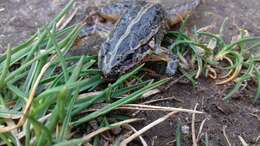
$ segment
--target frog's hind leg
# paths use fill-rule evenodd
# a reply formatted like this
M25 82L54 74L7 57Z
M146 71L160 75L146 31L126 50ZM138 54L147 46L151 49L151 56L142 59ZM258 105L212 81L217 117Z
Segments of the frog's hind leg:
M154 41L151 42L154 43L152 47L150 43L150 47L154 48L155 49L155 53L158 57L153 56L152 58L154 59L162 60L166 62L167 62L167 64L166 73L171 76L175 74L177 69L178 62L177 57L173 54L171 50L168 49L161 46L161 43L163 39L166 32L168 26L165 24L161 26L158 32L154 37ZM159 59L158 58L159 56Z
M87 11L89 15L85 18L84 23L85 24L82 29L82 30L80 33L80 37L88 36L95 33L102 34L100 35L106 37L112 30L115 24L124 13L133 6L135 1L129 0L121 0L123 1L113 2L109 4L103 5L102 5L98 7L91 7L87 8ZM137 1L135 2L139 2L140 3L141 2Z
M179 5L174 8L166 8L166 10L168 17L168 25L171 27L176 24L182 21L186 16L190 15L193 10L200 4L200 0L188 0L190 1L185 2Z
M91 36L89 35L95 34L99 34L101 37L106 38L111 31L112 31L113 25L108 23L104 24L97 22L99 23L96 23L92 25L84 25L81 30L79 35L81 38L84 37Z
M135 1L131 0L122 0L114 2L113 2L109 4L103 6L99 8L99 12L101 16L107 20L108 20L114 23L128 10L133 6L135 5L134 3ZM137 1L135 2L139 2L139 0Z
M160 54L155 54L159 57L159 61L160 60L167 62L166 73L167 74L170 76L172 76L176 73L178 65L178 61L177 56L172 53L172 51L166 48L161 47Z

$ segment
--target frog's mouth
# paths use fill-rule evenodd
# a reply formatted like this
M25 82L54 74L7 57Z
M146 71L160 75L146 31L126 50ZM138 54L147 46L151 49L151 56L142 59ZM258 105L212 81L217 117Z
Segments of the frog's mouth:
M128 54L125 58L117 67L117 72L120 73L125 73L133 68L141 62L140 59L141 61L141 59L137 57L136 53L130 53L132 54Z
M120 59L122 60L115 65L113 66L110 65L110 67L105 69L106 68L103 68L103 72L105 76L118 76L122 74L124 74L128 72L135 67L139 65L144 61L142 61L150 52L148 46L146 46L139 49L137 49L133 52L128 54L122 58ZM107 66L102 66L105 67L109 67Z
M127 55L124 59L125 60L121 62L119 66L120 66L119 68L119 72L124 73L125 73L137 66L141 64L146 56L151 53L148 46L143 46L142 48L138 49L134 52Z

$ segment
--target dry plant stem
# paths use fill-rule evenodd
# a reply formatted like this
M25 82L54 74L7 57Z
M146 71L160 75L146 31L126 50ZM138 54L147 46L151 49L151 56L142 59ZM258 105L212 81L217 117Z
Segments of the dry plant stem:
M123 109L126 110L132 110L147 111L164 111L173 112L171 111L184 112L191 113L204 114L204 113L200 111L196 111L187 109L179 108L166 107L156 106L144 105L136 104L136 107L135 104L133 104L130 106L128 106L127 104L121 107L119 107L113 110ZM98 110L100 109L90 109L85 111L84 110L84 114L86 112L93 112Z
M232 69L225 75L218 78L222 79L226 78L230 75L232 75L230 74L234 71ZM231 59L225 56L225 57L222 58L225 59L229 62L230 66L234 66L232 65L234 64Z
M56 57L57 56L53 56L48 63L45 64L41 70L40 74L39 75L36 80L36 81L33 86L31 92L29 96L28 101L23 111L22 116L19 121L17 125L1 128L0 129L0 133L3 133L8 132L14 129L18 128L22 126L26 120L26 116L28 113L30 109L33 99L34 95L35 97L36 91L36 90L42 77L51 64L52 62Z
M158 89L155 89L151 90L143 94L141 98L146 98L159 93L162 92Z
M195 113L193 113L192 116L192 126L191 124L192 130L192 136L193 146L197 146L197 142L195 128ZM198 105L198 104L197 102L194 108L194 111L196 111L196 109Z
M148 146L148 145L142 136L140 134L139 138L143 146ZM136 133L137 131L134 127L128 124L125 124L126 126L130 128L130 129Z
M204 32L209 31L209 30L214 28L216 24L214 23L215 24L211 24L207 26L205 26L197 30L199 32Z
M96 96L102 92L103 91L95 91L97 92L92 92L81 94L79 96L77 99L77 100L91 98L89 97ZM150 90L143 94L140 98L144 99L145 98L146 98L155 94L157 94L161 92L159 89L152 89L154 90ZM114 98L119 98L120 99L125 97L116 97Z
M227 77L233 72L233 74L228 78L223 80L216 83L218 85L227 83L234 80L239 74L242 68L242 65L239 65L236 69L235 67L234 73L232 68L231 70L230 70L227 75L223 75L225 76L219 78L222 78ZM222 58L226 60L231 64L229 65L233 65L233 63L231 59L225 56ZM221 58L220 60L222 60Z
M58 27L57 26L58 30L62 30L63 29L69 24L76 14L78 10L78 7L76 8L75 9L69 17L64 21L61 21L63 22L58 24L60 25L57 25Z
M238 136L238 137L241 142L243 146L249 146L244 139L240 136Z
M78 100L82 99L86 99L93 96L96 96L102 92L103 91L97 91L95 92L91 92L80 94L77 99Z
M200 111L186 109L180 108L168 107L154 106L150 105L134 104L127 104L124 106L131 107L137 107L144 108L157 109L161 109L174 111L179 112L184 112L191 113L204 114L204 112Z
M196 140L197 144L198 143L202 132L202 130L207 119L204 119L201 124L199 130Z
M225 130L227 126L223 126L223 134L228 144L228 146L231 146L231 144Z
M3 12L5 9L6 8L0 8L0 12Z
M32 88L31 92L29 96L28 101L26 105L22 114L22 116L19 121L17 125L10 126L4 127L0 127L0 133L3 133L11 131L14 129L18 128L22 126L26 120L26 116L28 113L30 109L33 99L34 95L35 97L36 90L42 77L51 64L52 62L56 57L56 55L52 57L49 62L44 65ZM67 23L63 23L64 19L63 17L58 23L57 26L58 29L62 29L61 25L62 26L65 27L72 19L75 16L77 9L73 12L71 17L69 17L69 19L65 21Z
M56 28L58 30L60 30L60 28L63 24L65 20L65 16L66 18L65 14L59 21L58 23L57 21Z
M160 118L146 126L132 135L120 143L120 146L127 146L127 144L139 136L153 127L161 123L172 116L173 115L177 113L178 112L172 112L170 113L169 113L163 117Z
M209 76L213 79L216 79L217 78L217 74L215 70L215 69L210 66L208 66L209 72L210 72Z
M233 74L228 78L222 81L217 82L218 85L224 84L234 80L239 74L241 69L242 69L242 65L239 65L235 70Z
M170 81L170 82L164 89L164 91L167 90L179 81L186 76L184 75L182 75L176 79L172 81Z
M164 98L152 100L141 103L144 104L149 104L162 101L173 100L183 103L184 102L180 100L175 97L166 97L168 98Z
M136 119L130 119L119 122L112 124L108 127L104 127L97 130L93 132L92 132L89 134L83 137L82 139L85 143L89 141L94 137L99 134L111 129L122 125L138 121L143 120L139 118L134 118Z

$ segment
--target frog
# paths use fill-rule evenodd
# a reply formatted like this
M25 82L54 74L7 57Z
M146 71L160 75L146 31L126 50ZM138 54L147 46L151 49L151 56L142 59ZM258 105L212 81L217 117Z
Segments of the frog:
M111 77L118 76L127 72L138 65L148 61L156 61L161 60L167 62L166 71L166 75L173 76L176 72L178 64L178 59L170 50L161 46L164 36L171 27L178 23L194 9L200 4L200 0L193 0L190 2L174 8L170 10L166 10L160 3L141 0L125 0L108 4L101 7L94 7L89 13L91 14L86 18L95 20L95 25L89 26L84 28L84 36L98 32L105 38L98 52L98 67L102 72L105 77Z

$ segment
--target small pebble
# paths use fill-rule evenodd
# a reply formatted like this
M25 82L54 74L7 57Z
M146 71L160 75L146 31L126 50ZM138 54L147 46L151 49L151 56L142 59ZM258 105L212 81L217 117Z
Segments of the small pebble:
M183 125L181 128L182 133L185 134L189 134L190 128L188 125Z
M0 12L3 12L5 9L6 8L0 8Z
M119 135L121 133L122 129L120 128L115 128L111 129L112 134L115 135Z

